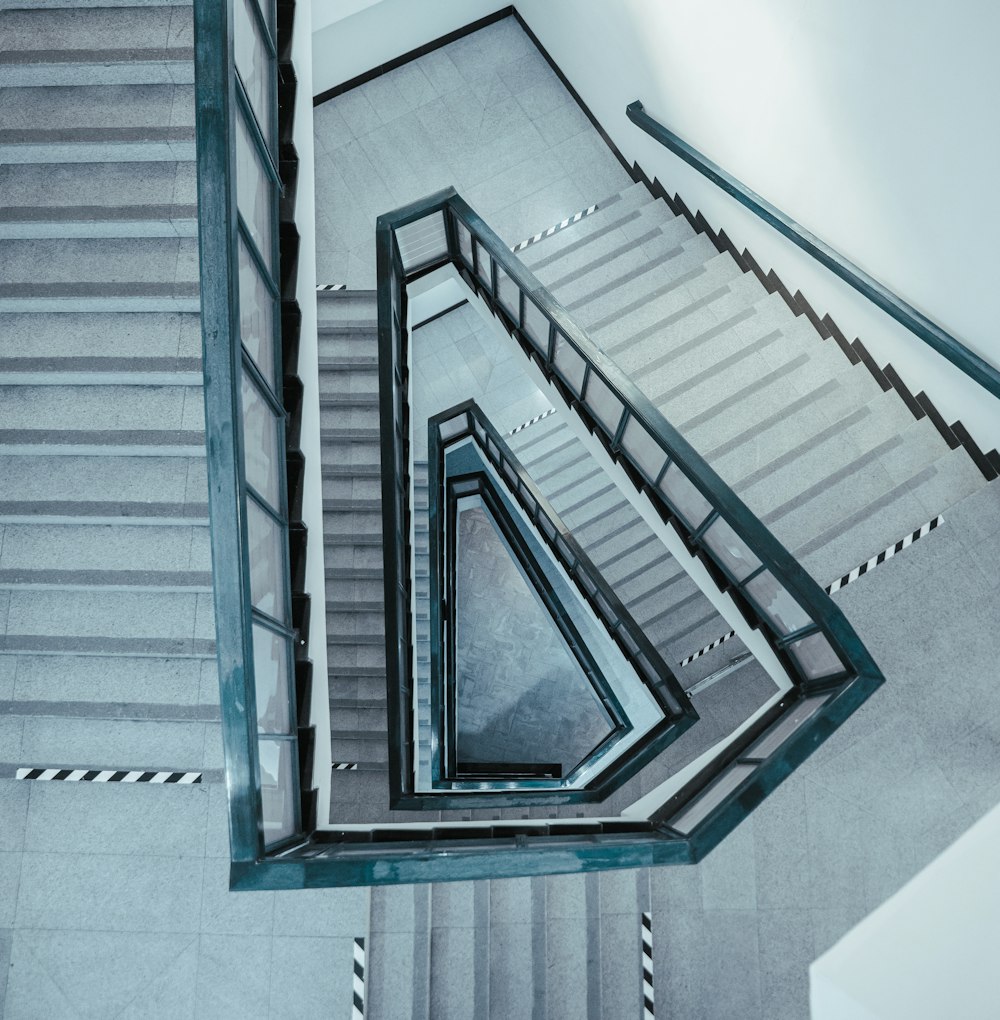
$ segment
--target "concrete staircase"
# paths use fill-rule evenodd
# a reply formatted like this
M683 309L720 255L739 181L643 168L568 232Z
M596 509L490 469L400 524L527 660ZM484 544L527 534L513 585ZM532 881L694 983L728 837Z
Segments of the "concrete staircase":
M504 1020L509 1017L580 1018L642 1017L641 914L649 910L650 884L648 872L608 872L597 874L524 878L406 887L373 887L371 897L368 945L371 957L366 1003L371 1015L399 1020Z
M522 258L605 353L609 354L822 585L826 585L986 483L965 450L949 448L928 418L915 420L895 391L883 392L863 364L852 365L832 341L822 341L805 317L795 317L777 294L769 295L753 274L744 274L735 262L638 184L604 202L598 212L523 251Z
M209 780L221 769L200 358L191 6L122 5L108 10L66 0L0 11L6 54L0 77L0 237L0 563L0 672L11 702L4 719L4 766L203 771ZM149 797L131 784L116 784L91 810L140 815ZM199 799L183 788L162 794L198 810Z

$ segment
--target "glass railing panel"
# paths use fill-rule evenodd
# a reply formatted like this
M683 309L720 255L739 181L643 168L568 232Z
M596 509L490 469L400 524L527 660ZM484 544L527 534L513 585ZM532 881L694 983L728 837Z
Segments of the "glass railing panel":
M845 665L822 633L817 633L790 643L787 649L805 676L811 680L815 680L840 675L845 671Z
M476 265L475 270L477 276L481 284L488 292L492 294L492 267L493 261L491 257L484 247L477 242L475 248Z
M281 740L261 739L258 743L260 771L262 815L265 844L270 846L279 843L295 834L297 827L298 806L295 750L292 740Z
M611 390L600 376L596 372L591 371L584 396L583 402L594 418L602 424L606 433L612 439L616 436L623 412L623 403Z
M265 168L259 152L251 137L251 133L242 115L238 113L235 118L236 136L236 167L237 201L239 212L253 241L265 264L273 274L275 268L273 246L274 236L274 218L277 197L274 185Z
M554 356L554 366L558 375L577 397L582 393L587 367L583 357L563 334L557 332Z
M691 532L696 531L713 510L712 505L678 467L675 463L671 463L659 481L657 487L673 510L688 527Z
M239 290L240 334L243 345L256 366L271 387L275 389L275 358L274 354L276 313L275 309L276 301L271 289L261 275L245 241L240 237L238 241L239 249Z
M452 217L457 236L460 256L465 265L470 271L474 269L473 257L472 236L468 228L456 218Z
M668 459L661 445L639 422L635 417L629 416L621 441L621 448L628 456L633 464L638 468L651 484L655 484L660 477Z
M290 648L288 638L255 623L253 627L254 673L256 693L258 732L272 734L290 734L292 725L290 705L289 668Z
M516 284L503 269L498 266L497 273L497 297L501 306L515 324L520 325L520 290Z
M760 560L727 522L721 518L717 518L706 530L701 537L701 542L710 550L717 562L721 564L736 582L742 581L761 566Z
M435 261L448 254L449 247L445 229L444 215L440 210L397 229L395 234L403 267L406 272L411 272Z
M550 323L545 315L531 299L525 299L525 312L523 328L525 334L539 353L547 358L549 345Z
M273 121L272 90L275 73L274 64L269 50L262 36L258 18L253 8L254 0L234 0L234 54L236 67L262 134L269 147L273 147Z
M779 634L791 634L810 625L813 621L797 601L770 571L764 570L743 585L743 590L761 614Z
M284 529L250 497L247 501L247 525L249 552L251 602L256 609L281 622L286 622L287 612L285 593L287 583Z
M242 406L244 430L245 466L247 483L274 509L279 510L281 503L281 459L279 451L280 422L258 387L245 372L242 381Z

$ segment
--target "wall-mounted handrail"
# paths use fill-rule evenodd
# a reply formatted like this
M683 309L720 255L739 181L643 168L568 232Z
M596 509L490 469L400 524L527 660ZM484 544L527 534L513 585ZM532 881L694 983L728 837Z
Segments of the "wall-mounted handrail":
M1000 398L1000 370L969 349L957 339L841 254L682 139L646 112L640 100L627 105L626 114L632 122L808 254L914 334L994 396Z

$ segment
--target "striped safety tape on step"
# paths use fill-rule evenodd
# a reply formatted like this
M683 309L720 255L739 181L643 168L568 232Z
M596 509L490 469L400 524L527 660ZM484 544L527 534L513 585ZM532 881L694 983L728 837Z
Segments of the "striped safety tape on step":
M343 771L348 770L358 770L358 763L331 762L333 770L339 770Z
M354 939L353 958L353 993L352 1020L363 1020L365 1013L365 969L366 965L365 938L359 937Z
M933 519L859 566L855 568L831 584L825 589L828 594L833 594L894 556L942 524L945 520L941 514Z
M511 251L516 253L531 245L540 241L592 214L599 208L595 204L579 212L542 232L538 233L527 239L512 246Z
M555 408L550 408L529 420L517 426L508 432L505 436L508 438L533 425L557 412Z
M319 285L315 286L317 291L342 291L347 289L347 285L343 283L335 284Z
M933 519L830 584L824 589L826 593L831 595L852 583L932 531L945 522L941 514ZM735 630L729 633L682 660L679 664L680 668L686 666L700 657L720 646L721 644L735 636Z
M641 916L642 959L644 1020L653 1020L654 1016L653 961L651 914L645 911Z
M188 785L202 783L202 772L170 772L148 771L67 769L39 768L18 768L15 778L28 780L57 781L107 782L169 784Z

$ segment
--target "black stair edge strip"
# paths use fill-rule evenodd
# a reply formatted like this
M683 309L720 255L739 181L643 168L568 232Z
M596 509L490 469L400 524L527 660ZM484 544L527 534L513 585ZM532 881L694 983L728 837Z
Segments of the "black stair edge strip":
M490 14L428 42L405 53L324 91L313 98L313 105L317 106L340 95L369 82L418 58L512 15L518 16L511 4Z
M662 199L675 214L685 218L695 232L706 234L718 250L731 255L744 273L753 273L769 293L778 293L796 317L805 316L823 341L832 338L851 364L862 364L883 391L894 390L918 420L927 415L950 449L962 447L986 480L992 480L1000 469L1000 453L995 449L985 452L980 449L960 420L948 425L926 393L913 397L890 362L881 368L859 338L849 341L828 312L820 316L800 291L791 292L773 269L765 272L748 249L738 250L724 230L714 231L700 211L692 212L678 193L670 194L657 178L650 179L638 163L624 164L634 182L644 185L654 199ZM612 146L615 155L621 158L620 153Z

